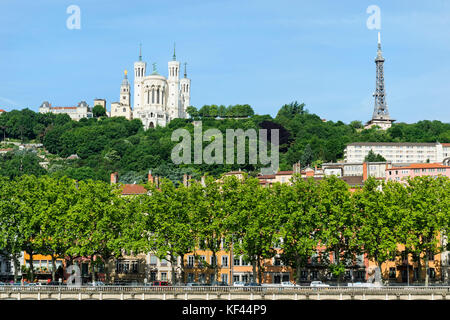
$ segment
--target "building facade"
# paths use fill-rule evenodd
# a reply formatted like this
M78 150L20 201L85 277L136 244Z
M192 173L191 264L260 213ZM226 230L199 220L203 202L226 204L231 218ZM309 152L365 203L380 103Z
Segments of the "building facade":
M355 142L347 145L344 151L344 162L349 163L359 162L362 163L371 149L375 154L379 154L382 156L393 165L415 163L442 163L450 154L450 144L446 143L442 144L438 142L434 143L402 143L380 142Z
M406 166L386 168L386 181L394 181L405 182L406 178L410 177L413 178L419 176L440 176L438 175L446 176L450 178L450 166L444 165L440 163L422 163L418 164L413 164Z
M78 121L83 118L92 118L93 116L92 111L88 104L84 101L79 102L77 106L64 107L58 106L53 107L48 101L44 101L39 108L39 113L43 113L64 114L68 114L72 120Z

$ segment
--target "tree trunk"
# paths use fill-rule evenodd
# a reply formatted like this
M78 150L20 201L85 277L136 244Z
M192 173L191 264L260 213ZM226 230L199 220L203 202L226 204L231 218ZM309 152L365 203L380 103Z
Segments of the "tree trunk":
M260 257L257 258L258 266L258 283L260 283L261 285L262 281L262 274L261 261Z
M411 285L410 284L409 268L409 254L407 250L405 250L406 254L404 255L406 255L406 259L407 273L407 286Z
M429 252L426 252L425 255L424 259L425 265L425 286L428 286L429 284L429 256Z
M12 257L14 268L14 282L17 282L18 278L18 271L19 271L18 269L20 265L20 263L16 255L13 254Z
M176 275L175 267L176 269L176 259L172 254L168 254L170 255L171 271L171 277L172 283L174 286L177 282Z
M52 281L56 281L56 257L54 255L50 256L52 257Z
M418 275L417 280L420 284L421 278L421 260L420 255L418 256L416 256L417 265Z
M33 282L34 280L34 275L33 258L33 251L28 251L30 252L26 252L29 254L30 258L30 277L29 282Z
M106 283L110 283L111 279L110 280L109 267L109 262L111 257L106 257L105 259L104 257L104 262L105 268L104 266L105 277L105 281Z
M252 270L254 282L256 280L257 276L256 266L257 262L255 259L253 259L252 264Z
M179 282L184 283L186 282L185 276L184 259L184 254L181 254L180 256L181 260L180 265L180 270L181 276L180 274L181 281Z
M217 259L217 255L216 251L213 251L212 254L213 259L213 263L212 268L213 266L213 278L211 282L213 282L217 281L218 275Z
M96 280L95 273L94 260L94 256L91 256L90 263L90 267L91 273L92 283L94 284Z
M296 260L296 283L299 284L300 284L301 280L301 262L302 262L300 257L299 256Z

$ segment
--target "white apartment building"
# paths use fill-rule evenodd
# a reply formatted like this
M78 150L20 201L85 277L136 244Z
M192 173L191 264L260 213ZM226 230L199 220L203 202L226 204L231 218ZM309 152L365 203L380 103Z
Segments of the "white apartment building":
M371 149L376 154L380 154L389 162L393 164L406 163L424 163L428 162L433 163L442 163L446 158L450 157L450 143L444 143L442 144L438 142L434 143L396 143L374 142L356 142L347 145L344 151L344 162L349 163L362 163Z

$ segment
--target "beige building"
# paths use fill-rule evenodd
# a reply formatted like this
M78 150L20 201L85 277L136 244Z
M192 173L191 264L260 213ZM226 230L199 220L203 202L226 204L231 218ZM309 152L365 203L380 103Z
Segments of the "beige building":
M83 118L92 118L93 116L91 109L85 101L81 101L77 106L63 107L58 106L54 107L47 101L44 101L39 108L39 113L43 113L64 114L68 114L72 120L78 121Z

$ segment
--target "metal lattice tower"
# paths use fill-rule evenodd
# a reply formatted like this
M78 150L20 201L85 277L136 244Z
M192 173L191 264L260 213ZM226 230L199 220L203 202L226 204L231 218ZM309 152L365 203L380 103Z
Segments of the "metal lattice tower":
M386 120L390 119L388 108L386 101L385 87L384 80L384 73L383 66L385 60L382 55L381 46L380 33L378 33L378 44L377 57L375 58L376 68L376 86L375 91L373 95L375 99L374 104L374 111L372 119L375 120L381 119Z

